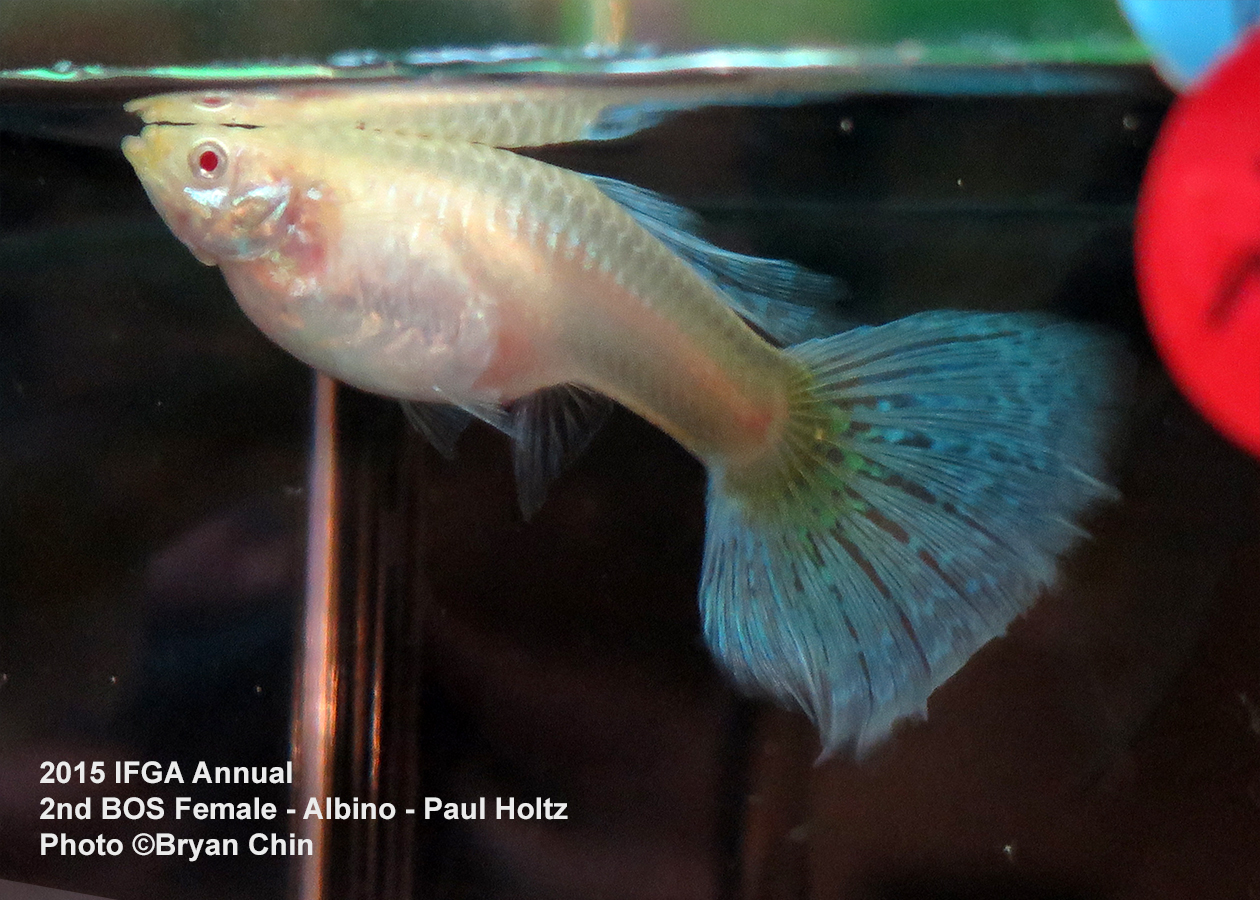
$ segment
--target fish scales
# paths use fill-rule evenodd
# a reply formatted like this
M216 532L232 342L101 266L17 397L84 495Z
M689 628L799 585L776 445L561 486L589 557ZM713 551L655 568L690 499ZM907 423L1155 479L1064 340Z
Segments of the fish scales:
M497 148L347 130L334 139L319 131L264 128L232 131L206 126L198 137L252 148L267 179L306 186L293 192L303 218L337 222L324 236L319 272L299 270L281 249L243 264L221 263L244 306L272 337L294 352L318 355L318 364L363 387L423 400L435 386L451 399L501 403L554 383L575 382L591 386L661 425L704 459L749 454L750 435L743 422L771 419L791 364L762 341L720 300L714 289L581 175ZM417 331L388 345L377 332L371 344L396 356L420 351L419 335L429 335L443 372L436 384L404 385L405 360L390 366L384 383L371 377L356 357L365 346L338 336L360 334L360 328L320 310L329 296L349 319L363 312ZM279 272L299 274L310 294L287 300L291 325L283 325L267 312ZM506 208L518 208L529 224L507 228ZM710 388L679 392L679 379ZM304 195L311 185L321 193L316 200ZM308 347L312 335L319 335L320 347ZM430 291L426 297L413 296L418 286Z

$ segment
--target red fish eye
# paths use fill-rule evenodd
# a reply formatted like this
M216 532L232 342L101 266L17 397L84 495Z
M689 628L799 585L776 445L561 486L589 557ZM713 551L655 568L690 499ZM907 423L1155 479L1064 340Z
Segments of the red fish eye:
M227 155L224 149L218 144L214 142L205 142L194 148L189 156L190 167L198 177L208 180L217 180L223 173L227 160Z
M220 95L212 94L207 94L198 100L198 105L207 109L215 109L223 107L227 104L226 98Z

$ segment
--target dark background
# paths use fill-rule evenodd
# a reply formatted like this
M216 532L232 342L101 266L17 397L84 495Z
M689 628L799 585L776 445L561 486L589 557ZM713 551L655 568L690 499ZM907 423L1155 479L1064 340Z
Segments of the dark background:
M477 426L447 463L407 432L395 404L341 391L344 728L337 735L338 786L363 786L366 761L385 765L379 798L550 797L570 804L567 823L414 823L414 829L335 827L330 875L338 897L702 898L1245 897L1260 890L1260 540L1257 466L1222 441L1179 398L1146 345L1130 271L1132 200L1167 97L1137 72L1129 90L1076 96L856 97L779 109L718 109L689 113L620 143L549 149L546 159L659 189L704 214L710 239L739 251L788 258L845 280L849 318L876 322L925 308L1046 309L1126 334L1141 364L1116 478L1125 499L1086 523L1096 538L1065 561L1061 585L932 697L927 723L909 724L866 761L814 764L817 737L803 717L735 696L704 652L694 603L703 525L703 470L665 437L627 414L617 414L528 525L519 519L505 441ZM251 329L214 270L202 268L163 228L116 147L117 119L87 116L76 127L89 145L53 140L39 124L68 115L19 96L0 111L0 877L119 898L273 898L293 889L284 861L244 856L223 862L39 857L40 824L78 836L127 832L98 823L39 823L40 760L145 759L276 765L287 759L303 558L310 374ZM371 753L357 742L374 700L386 715ZM198 793L198 799L246 800L253 790L147 789L146 794Z

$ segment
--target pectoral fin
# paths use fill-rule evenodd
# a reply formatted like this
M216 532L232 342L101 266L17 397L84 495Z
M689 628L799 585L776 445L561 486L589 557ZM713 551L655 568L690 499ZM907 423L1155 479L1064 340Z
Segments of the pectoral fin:
M454 459L456 442L473 416L465 410L452 405L401 401L403 412L409 424L417 431L445 458L449 460Z

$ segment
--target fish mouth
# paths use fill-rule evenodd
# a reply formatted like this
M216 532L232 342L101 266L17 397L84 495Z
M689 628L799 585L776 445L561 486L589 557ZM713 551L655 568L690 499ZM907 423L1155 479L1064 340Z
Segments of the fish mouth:
M152 97L144 97L146 98L135 99L124 104L124 110L129 113L139 116L146 124L150 122L150 111L156 98Z
M122 153L135 170L142 182L148 184L168 177L168 171L175 163L171 160L183 161L183 152L176 153L178 136L174 126L158 125L146 125L137 136L126 136L121 143Z
M122 153L133 168L138 178L155 205L161 207L158 201L164 182L172 180L168 172L170 165L169 160L164 158L167 154L170 142L153 133L155 129L151 126L146 126L139 136L126 136L121 143Z
M162 148L158 145L166 143L159 138L153 126L146 126L138 136L126 136L121 143L121 151L143 181L146 175L156 171L158 161L161 157Z
M144 124L194 124L194 121L184 121L188 116L172 116L176 113L186 113L191 102L192 94L163 94L135 99L124 104L124 108L127 112L140 117Z
M132 166L138 171L141 167L144 157L145 143L142 138L135 136L128 136L123 139L121 149L125 157Z
M249 111L241 108L234 94L211 89L206 91L167 93L134 99L123 105L126 111L140 117L146 125L215 125L253 127L243 116Z

